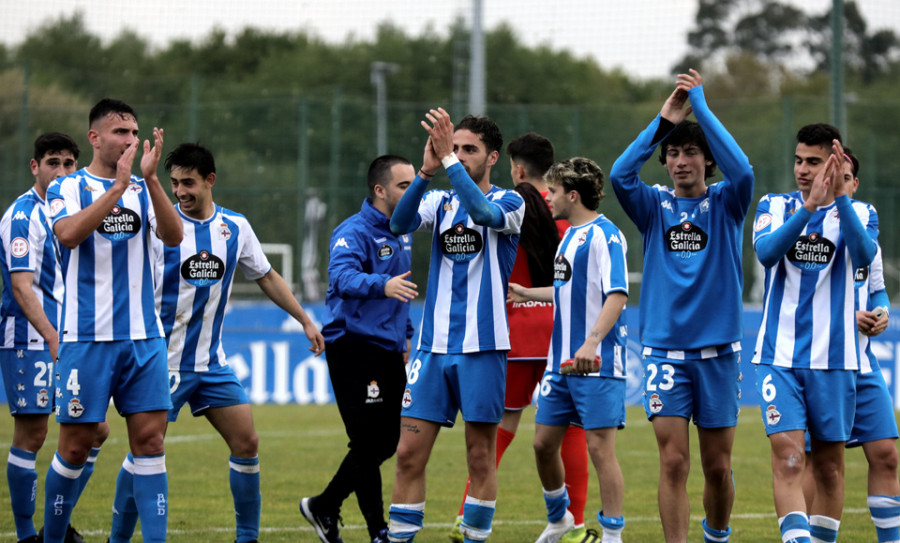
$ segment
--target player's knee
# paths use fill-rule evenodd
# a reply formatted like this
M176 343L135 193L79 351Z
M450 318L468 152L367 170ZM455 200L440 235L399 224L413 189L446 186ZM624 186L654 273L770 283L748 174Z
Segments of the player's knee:
M156 456L164 453L164 435L160 432L142 432L130 437L130 442L132 453L136 456Z
M886 473L895 478L898 468L898 454L894 440L888 440L874 448L868 456L870 465L870 469Z
M107 439L110 433L109 423L103 422L98 425L94 435L94 440L92 446L95 448L100 448Z
M424 471L424 462L422 461L420 452L405 444L401 441L396 450L397 457L396 464L396 469L398 474L413 475L420 473Z
M248 458L256 456L258 453L258 445L259 441L258 436L255 431L247 435L228 443L230 450L231 456Z
M541 439L536 436L533 442L533 446L536 458L539 461L545 461L554 458L559 452L558 447L553 443L547 440Z
M690 460L689 455L681 451L669 450L665 452L661 451L660 458L660 468L661 476L672 481L686 481L689 475L690 469Z

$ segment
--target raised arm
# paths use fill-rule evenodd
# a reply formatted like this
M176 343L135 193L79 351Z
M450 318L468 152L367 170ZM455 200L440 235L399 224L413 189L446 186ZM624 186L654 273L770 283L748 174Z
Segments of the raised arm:
M422 125L429 134L429 140L435 156L440 157L441 163L447 171L451 183L458 193L461 202L475 223L484 226L497 229L504 227L504 214L502 209L488 200L482 190L471 178L454 153L453 134L454 128L449 115L443 108L430 110L426 115L428 122L422 121Z
M178 246L183 238L183 230L182 223L171 201L162 187L157 174L157 168L161 156L163 141L163 130L153 127L154 143L151 149L149 139L144 141L143 153L140 165L156 218L156 233L166 246L173 247Z
M717 117L711 111L705 99L702 84L702 76L695 70L691 69L689 74L679 74L678 86L687 93L695 116L702 129L717 164L721 170L730 190L737 200L741 217L746 216L753 193L754 177L752 167L748 158L736 141Z
M61 245L72 250L94 233L113 208L129 186L131 181L131 169L138 145L132 145L127 148L117 162L116 178L112 186L90 205L71 214L54 221L52 228ZM55 208L54 200L64 199L63 195L55 192L54 187L62 189L57 180L48 192L48 200L51 210Z

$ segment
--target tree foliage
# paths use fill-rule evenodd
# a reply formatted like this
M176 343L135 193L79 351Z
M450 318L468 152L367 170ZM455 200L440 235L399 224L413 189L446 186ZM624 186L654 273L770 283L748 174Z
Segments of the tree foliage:
M829 70L831 65L831 10L821 14L809 14L787 3L774 0L700 0L694 27L688 34L689 53L675 65L675 71L682 71L689 66L703 66L730 56L754 56L760 63L799 71L804 76ZM843 3L843 61L851 74L857 76L864 83L872 83L877 78L896 70L900 52L900 40L892 30L881 30L870 32L856 1L851 0Z

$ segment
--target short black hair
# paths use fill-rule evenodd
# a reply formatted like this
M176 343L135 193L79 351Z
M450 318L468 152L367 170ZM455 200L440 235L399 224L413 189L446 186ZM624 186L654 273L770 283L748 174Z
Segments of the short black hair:
M840 131L832 125L825 123L816 123L806 125L800 128L796 136L797 142L811 146L823 145L830 149L832 144L835 139L842 143L842 139Z
M377 157L370 165L368 170L367 181L370 197L374 197L374 189L376 185L386 186L390 176L391 169L397 164L412 165L409 160L401 156L388 154Z
M49 132L40 135L34 142L34 160L40 164L42 158L48 154L57 154L63 151L69 151L77 161L80 152L76 143L71 137L66 134L58 132Z
M534 178L541 178L554 163L554 148L550 140L534 132L530 132L512 140L507 146L506 153L512 160L524 167L528 176Z
M576 157L554 164L543 177L548 184L560 186L567 192L574 190L578 192L582 203L587 209L596 210L605 195L603 191L604 179L604 174L601 168L592 160L582 157Z
M493 120L486 116L474 116L470 114L464 117L458 122L454 128L454 132L461 129L465 129L479 136L482 141L485 145L488 153L495 151L499 153L503 145L503 141L501 132L498 126Z
M659 160L661 164L666 165L666 156L669 147L676 147L691 144L697 145L700 149L704 156L705 160L710 161L710 164L706 165L704 179L712 178L715 174L717 164L708 144L700 124L694 121L686 120L678 124L667 136L660 144L660 151Z
M137 114L129 105L122 101L108 98L104 98L97 103L90 111L89 116L89 126L93 125L95 121L105 117L112 112L122 117L129 114L136 122L138 119Z
M167 155L164 165L165 170L170 173L173 167L178 167L188 170L196 169L200 176L205 178L210 174L216 172L215 164L213 155L210 150L198 143L181 143Z

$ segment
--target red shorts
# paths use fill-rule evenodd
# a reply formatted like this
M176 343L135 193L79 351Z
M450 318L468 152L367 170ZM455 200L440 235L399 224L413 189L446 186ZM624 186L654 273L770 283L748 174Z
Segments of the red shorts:
M507 362L505 402L504 406L505 410L522 410L531 403L535 389L543 376L546 366L546 359L532 359L530 360L511 360Z

